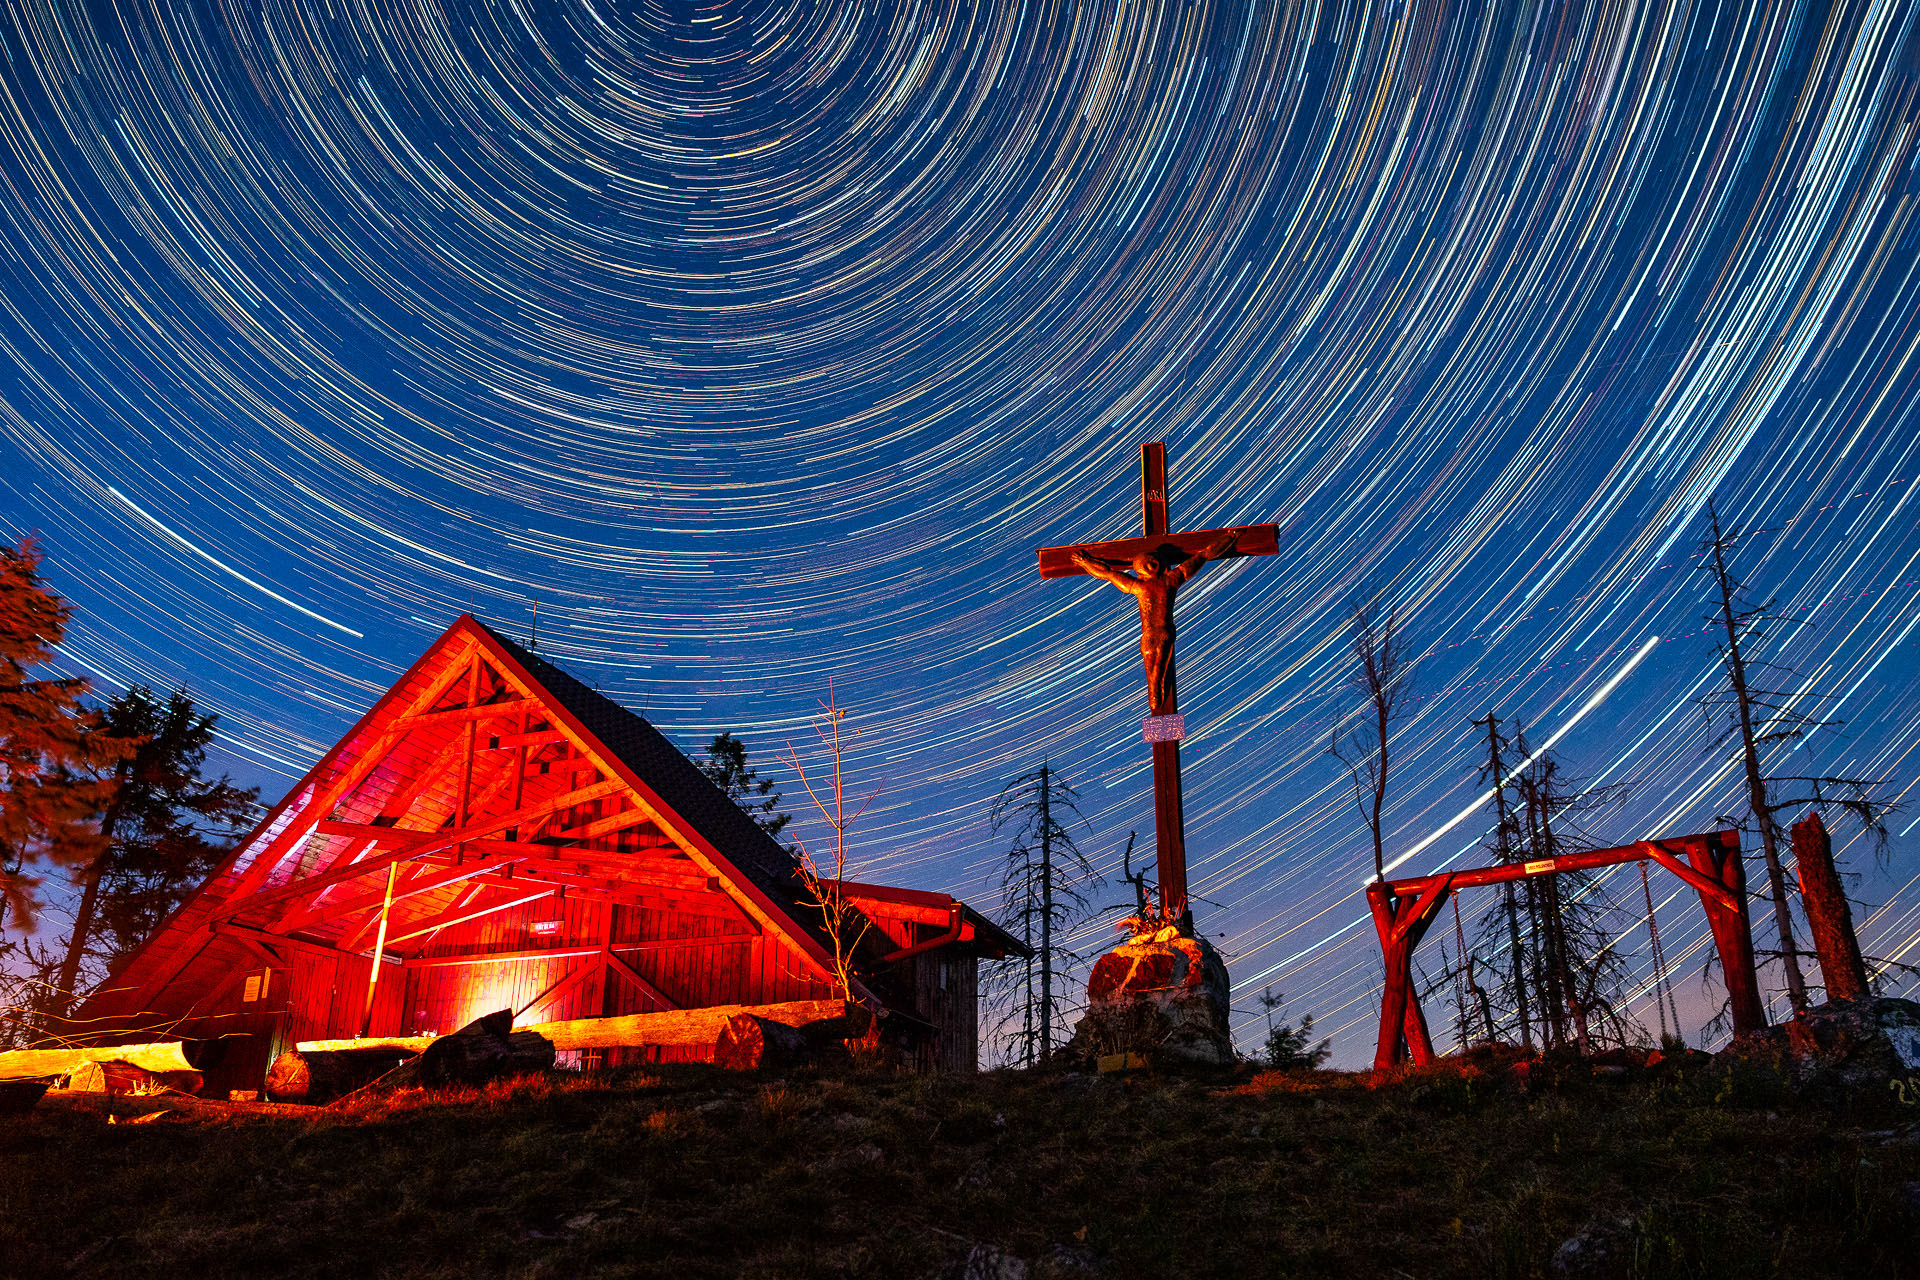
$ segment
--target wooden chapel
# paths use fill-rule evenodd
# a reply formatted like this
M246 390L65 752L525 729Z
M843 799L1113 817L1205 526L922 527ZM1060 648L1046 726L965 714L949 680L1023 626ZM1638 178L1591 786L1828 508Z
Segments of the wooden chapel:
M94 1043L165 1036L188 1039L211 1094L257 1088L272 1059L302 1042L446 1033L494 1010L512 1009L516 1026L656 1012L836 999L829 937L792 857L650 724L469 615L460 617L235 849L224 865L74 1013L75 1030ZM857 952L852 997L876 1016L874 1032L918 1069L973 1071L977 1062L978 960L1023 951L1018 941L948 894L848 883L843 890L868 923ZM699 1058L698 1047L636 1045L560 1055L571 1066L626 1057Z

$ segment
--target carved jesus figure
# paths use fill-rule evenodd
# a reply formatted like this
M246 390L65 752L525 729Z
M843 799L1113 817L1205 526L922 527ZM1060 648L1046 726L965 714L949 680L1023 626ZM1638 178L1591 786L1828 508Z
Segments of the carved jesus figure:
M1141 649L1146 671L1150 713L1155 716L1173 714L1177 706L1173 677L1173 658L1176 630L1172 619L1176 592L1208 562L1231 554L1239 535L1232 531L1213 544L1169 567L1163 567L1155 555L1146 551L1133 557L1130 573L1077 550L1072 554L1073 563L1086 573L1107 582L1136 597L1142 626Z

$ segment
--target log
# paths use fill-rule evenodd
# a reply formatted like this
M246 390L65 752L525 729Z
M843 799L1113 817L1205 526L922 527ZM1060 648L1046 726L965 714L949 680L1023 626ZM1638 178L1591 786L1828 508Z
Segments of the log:
M169 1089L195 1095L204 1085L204 1077L197 1071L154 1071L122 1061L89 1061L79 1064L67 1079L66 1088L71 1091L114 1095L147 1094Z
M54 1050L19 1050L0 1053L0 1079L51 1079L72 1075L83 1063L122 1062L152 1072L191 1072L194 1068L184 1055L184 1045L178 1041Z
M759 1005L731 1005L540 1024L529 1027L551 1040L557 1050L654 1046L699 1046L705 1048L715 1044L722 1028L736 1015L749 1015L794 1028L806 1028L809 1035L825 1041L856 1036L864 1031L865 1011L849 1005L839 1000L811 1000Z
M805 1000L758 1005L725 1005L702 1008L532 1024L520 1030L535 1032L551 1042L557 1051L655 1046L694 1046L710 1048L729 1019L738 1014L749 1014L803 1030L811 1041L821 1045L864 1035L871 1019L866 1009L837 1000ZM329 1052L388 1047L410 1053L422 1053L440 1037L427 1036L301 1041L295 1047L300 1053Z
M273 1101L321 1105L355 1091L387 1074L416 1055L401 1049L377 1046L369 1048L310 1052L298 1050L282 1053L269 1068L265 1083L266 1097Z
M408 1056L418 1055L439 1037L433 1033L415 1036L377 1037L316 1040L296 1042L295 1050L300 1053L352 1051L377 1049L388 1050Z
M742 1013L731 1016L721 1029L714 1046L713 1061L715 1065L729 1070L788 1069L801 1065L814 1057L814 1047L799 1029L752 1014Z
M45 1081L15 1079L11 1080L0 1080L0 1115L21 1114L30 1110L36 1105L49 1087Z

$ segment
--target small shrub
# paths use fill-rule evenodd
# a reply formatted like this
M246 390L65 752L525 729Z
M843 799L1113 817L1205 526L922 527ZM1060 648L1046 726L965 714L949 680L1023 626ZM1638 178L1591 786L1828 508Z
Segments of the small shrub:
M1303 1015L1297 1024L1275 1021L1275 1014L1285 1003L1284 994L1274 994L1269 987L1259 999L1267 1014L1268 1034L1261 1051L1261 1060L1269 1067L1278 1070L1315 1070L1322 1066L1331 1055L1330 1041L1324 1038L1317 1046L1312 1043L1314 1023L1312 1015Z

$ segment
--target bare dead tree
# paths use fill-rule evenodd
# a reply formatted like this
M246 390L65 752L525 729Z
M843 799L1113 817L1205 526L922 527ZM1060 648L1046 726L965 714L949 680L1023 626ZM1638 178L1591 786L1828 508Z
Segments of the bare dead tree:
M879 786L849 814L845 793L843 723L851 712L838 704L830 678L828 696L814 727L831 759L831 780L826 799L815 787L791 742L787 743L788 759L820 814L833 833L833 850L829 867L802 841L796 840L796 867L811 903L821 915L823 931L830 944L833 981L842 1000L854 1000L855 954L870 922L852 903L844 887L848 865L848 831L882 793Z
M1377 597L1351 607L1351 651L1354 664L1347 683L1362 695L1364 704L1355 724L1344 730L1336 724L1327 750L1347 768L1354 788L1355 802L1371 834L1377 879L1383 879L1385 863L1382 818L1391 765L1390 744L1392 726L1401 715L1408 666L1396 611L1389 609L1383 614Z
M1085 824L1077 807L1077 791L1046 764L1009 782L994 800L989 816L995 832L1008 831L1011 843L1004 857L1001 885L1006 923L1032 950L1021 962L1018 994L1020 1027L1013 1034L1011 1060L1028 1065L1045 1057L1054 1046L1054 1028L1065 1023L1054 984L1064 965L1079 957L1055 939L1091 911L1084 887L1099 883L1101 876L1077 846L1072 827Z
M1488 761L1480 770L1480 781L1492 779L1497 821L1488 846L1498 864L1510 864L1522 856L1519 820L1509 803L1509 781L1503 756L1509 748L1508 739L1499 732L1499 720L1490 712L1486 718L1474 723L1487 729ZM1512 1000L1522 1048L1533 1049L1533 1031L1528 985L1525 979L1527 954L1519 922L1519 891L1513 881L1502 885L1501 910L1507 927L1510 977L1508 992Z
M1716 644L1728 682L1725 691L1702 698L1701 705L1710 725L1723 720L1714 739L1716 747L1734 745L1743 775L1745 809L1761 844L1788 998L1796 1013L1810 1003L1794 934L1788 885L1779 851L1785 831L1775 815L1810 804L1835 803L1852 814L1884 851L1887 836L1886 819L1895 807L1879 798L1886 780L1844 775L1788 775L1767 773L1766 756L1823 729L1836 729L1843 723L1807 710L1804 704L1831 701L1818 692L1780 690L1756 681L1756 673L1792 673L1756 655L1777 629L1792 622L1776 613L1773 600L1757 605L1744 604L1744 584L1729 570L1728 557L1740 535L1722 530L1714 500L1708 499L1710 535L1700 543L1718 606L1706 619L1725 636Z

